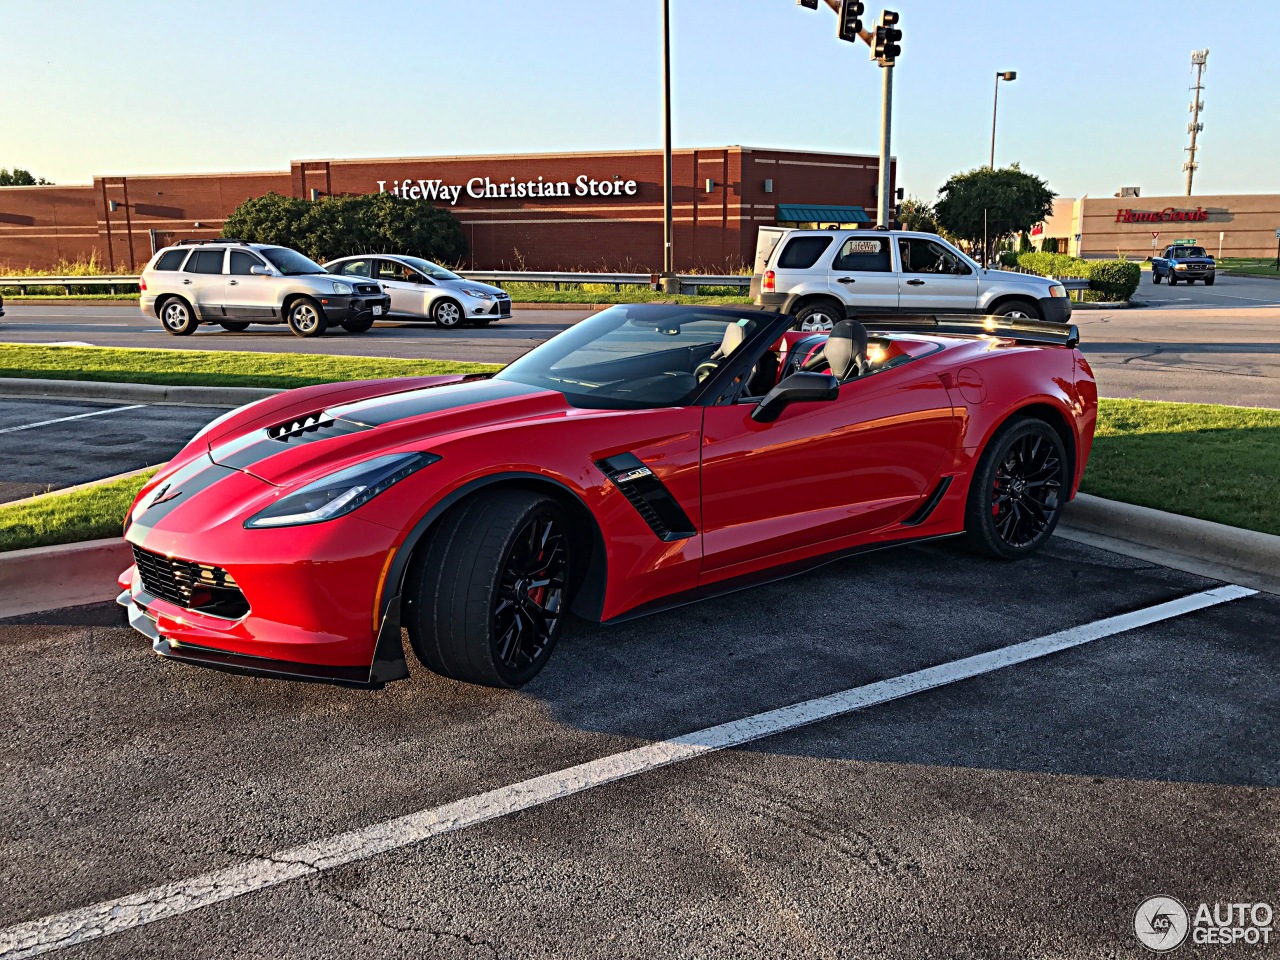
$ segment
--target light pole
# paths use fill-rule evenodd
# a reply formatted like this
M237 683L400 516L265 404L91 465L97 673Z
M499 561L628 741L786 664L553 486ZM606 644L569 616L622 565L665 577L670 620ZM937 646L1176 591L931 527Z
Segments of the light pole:
M1016 79L1017 75L1016 71L996 72L995 93L993 100L993 114L989 168L994 170L994 160L995 142L999 84L1000 80L1011 81Z
M664 278L670 278L673 273L672 208L672 140L671 97L670 41L669 0L663 0L663 36L664 52L663 59L664 81L664 262Z

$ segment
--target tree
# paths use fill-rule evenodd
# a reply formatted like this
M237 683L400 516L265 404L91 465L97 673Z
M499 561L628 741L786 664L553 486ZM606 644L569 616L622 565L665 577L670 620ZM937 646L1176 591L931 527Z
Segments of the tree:
M37 178L27 170L15 167L11 170L0 168L0 186L17 186L50 185L51 181L41 178Z
M983 262L989 262L995 242L1000 238L1030 228L1036 223L1048 218L1056 195L1042 178L1025 172L1015 163L1009 167L995 170L985 167L952 176L939 191L939 197L934 208L939 224L948 232L981 248L985 237L987 245L983 253Z
M311 201L270 193L242 202L225 221L222 236L291 247L320 262L351 254L385 252L418 256L443 263L455 263L466 257L467 243L460 225L449 211L437 208L428 201L398 198L388 193L331 197Z
M938 233L938 224L933 206L925 200L911 195L900 204L900 219L904 229L921 232Z

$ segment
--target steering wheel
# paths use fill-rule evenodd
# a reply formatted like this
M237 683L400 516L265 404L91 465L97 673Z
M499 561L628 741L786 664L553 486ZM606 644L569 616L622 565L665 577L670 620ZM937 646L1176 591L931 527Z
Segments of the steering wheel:
M716 360L709 360L698 365L694 371L694 375L699 383L701 383L711 376L719 369L720 361Z

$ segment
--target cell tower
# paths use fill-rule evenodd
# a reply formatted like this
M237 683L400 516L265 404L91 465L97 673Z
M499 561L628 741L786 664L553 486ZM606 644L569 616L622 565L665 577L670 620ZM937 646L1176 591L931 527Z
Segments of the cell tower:
M1196 72L1196 82L1192 89L1194 97L1188 108L1193 117L1188 126L1190 137L1190 146L1186 149L1189 153L1189 159L1182 165L1186 173L1186 195L1191 196L1194 173L1198 166L1195 161L1197 145L1197 134L1204 129L1198 117L1205 106L1200 98L1203 87L1201 82L1202 74L1206 66L1209 49L1193 51L1191 55L1191 63Z

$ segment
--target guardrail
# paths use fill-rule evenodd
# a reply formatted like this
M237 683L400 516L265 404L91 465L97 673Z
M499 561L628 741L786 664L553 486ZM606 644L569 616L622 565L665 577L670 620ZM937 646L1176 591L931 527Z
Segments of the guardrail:
M478 281L499 284L511 282L551 283L558 292L563 284L597 284L612 285L616 291L625 286L656 286L656 274L590 273L508 271L466 271L465 278ZM66 293L73 287L106 287L109 293L134 291L117 291L116 287L136 287L140 278L136 274L84 277L0 277L0 288L17 288L21 297L29 288L46 287L60 287ZM725 286L747 290L752 277L744 275L695 275L679 275L680 292L697 294L700 287Z

